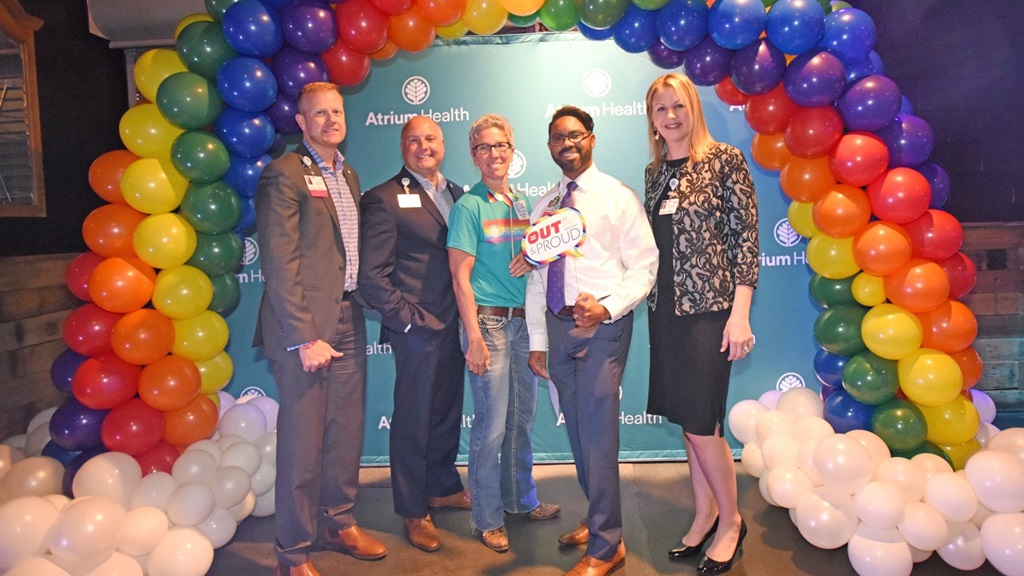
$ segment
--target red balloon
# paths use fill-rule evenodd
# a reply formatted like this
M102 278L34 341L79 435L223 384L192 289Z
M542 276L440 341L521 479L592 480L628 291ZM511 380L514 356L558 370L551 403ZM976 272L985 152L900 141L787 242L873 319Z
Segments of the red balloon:
M135 256L133 240L136 227L147 215L123 204L109 204L97 208L86 217L82 226L82 232L83 238L90 250L104 257L125 256Z
M120 358L132 364L141 365L151 364L169 354L174 342L174 327L170 319L154 309L140 309L125 315L114 325L110 338L111 348Z
M178 448L162 440L161 439L153 448L134 457L141 467L143 476L156 472L164 472L170 474L172 471L173 465L181 453Z
M123 315L109 312L92 303L88 303L75 310L64 323L62 332L65 342L72 351L84 356L92 356L111 351L111 335L114 325Z
M831 105L811 108L800 108L793 114L785 132L786 145L794 155L806 158L816 158L826 155L832 150L843 135L843 122L837 111Z
M916 315L922 324L923 332L922 348L932 348L950 354L964 350L975 340L978 332L978 325L974 314L961 302L954 300L948 300L934 310Z
M730 78L727 77L714 86L714 91L720 100L732 106L742 106L747 104L751 97L737 89Z
M873 212L877 218L901 224L907 223L920 217L928 208L931 196L931 188L927 179L917 171L903 167L898 167L886 172L867 187L868 194L870 198Z
M855 186L865 186L882 176L888 166L889 158L888 149L883 141L874 134L863 132L849 132L841 137L838 143L832 150L830 156L830 164L832 172L839 181Z
M121 192L120 181L125 168L139 158L128 150L114 150L105 153L96 158L90 167L88 175L90 186L96 194L106 201L112 204L125 204L126 202Z
M366 54L370 54L383 47L387 40L388 16L367 0L349 0L335 5L335 16L339 40L353 50Z
M112 353L107 352L88 359L77 369L72 378L72 391L76 399L82 404L90 408L101 410L108 410L125 402L134 397L136 393L141 369L137 366L125 362Z
M201 373L194 362L182 357L171 355L160 359L146 366L141 372L138 389L141 400L150 406L161 411L169 411L181 409L187 405L199 394L201 385Z
M867 196L861 188L842 184L836 184L815 202L812 211L813 220L818 229L826 235L835 238L846 238L854 235L867 225L871 216L871 208Z
M459 20L466 8L467 4L467 0L419 0L416 4L424 18L436 26L450 26Z
M105 258L93 252L88 251L75 258L68 266L65 273L65 282L69 289L77 298L86 302L92 301L88 291L89 287L89 278L93 270Z
M863 230L855 235L853 246L853 255L855 263L865 272L874 276L886 276L896 271L910 260L912 252L910 237L900 225L882 221L869 222Z
M175 446L186 447L200 440L209 438L217 428L218 409L213 401L204 395L199 395L183 408L165 413L164 440Z
M434 39L436 34L434 26L422 16L417 8L413 7L402 14L391 16L389 20L388 31L389 39L399 48L412 53L424 50L430 46Z
M331 81L341 86L355 86L364 80L370 72L371 64L370 57L365 53L359 52L350 48L344 43L339 41L330 49L321 55L327 67L329 76Z
M983 362L978 353L974 348L970 346L963 350L949 355L957 364L960 368L963 376L963 390L967 390L974 386L981 378L983 371Z
M784 87L781 83L770 91L760 95L750 96L744 111L745 117L749 124L756 132L766 134L777 134L785 131L793 115L800 107L792 101L785 91Z
M884 286L887 299L894 304L914 313L922 313L931 311L940 306L949 296L949 281L943 269L936 263L920 259L911 259L908 263L884 278Z
M829 157L824 157L809 159L793 156L782 169L779 176L779 182L782 190L790 199L802 202L813 202L822 196L836 181L831 171Z
M938 263L946 273L950 284L950 298L959 300L969 293L974 287L976 280L976 267L971 259L960 251L949 258Z
M113 257L105 260L97 265L90 276L89 283L89 293L91 300L99 306L111 312L125 313L137 310L146 304L153 295L154 281L147 276L146 272L120 257ZM145 266L151 271L152 267Z
M410 10L413 6L415 0L370 0L371 3L378 9L385 14L390 16L394 16L402 14Z
M931 208L918 218L903 225L912 239L913 256L936 261L941 261L951 257L958 252L963 242L963 227L957 219L947 212Z
M102 425L101 432L102 441L108 450L126 453L133 456L139 456L154 448L161 440L164 430L164 413L149 406L138 398L133 398L120 405L113 408L107 415Z

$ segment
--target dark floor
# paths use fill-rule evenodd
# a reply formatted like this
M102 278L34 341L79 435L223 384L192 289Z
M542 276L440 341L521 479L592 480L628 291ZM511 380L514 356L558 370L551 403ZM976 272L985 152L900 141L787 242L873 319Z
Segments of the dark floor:
M497 554L484 547L470 531L469 511L444 511L432 515L441 533L443 549L430 555L413 548L405 540L400 518L392 512L392 501L386 468L364 469L358 517L361 526L380 538L390 549L387 557L377 562L362 562L337 553L317 552L312 561L325 576L408 575L557 576L572 568L582 554L582 548L560 548L555 540L560 533L574 526L585 514L585 503L570 465L540 465L534 468L541 500L562 504L562 516L542 523L514 517L506 521L512 548L507 554ZM615 576L696 574L696 559L678 563L667 560L666 550L675 544L692 516L692 501L688 488L688 466L684 463L621 464L621 485L627 556L626 567ZM845 547L830 551L817 549L804 540L790 520L787 510L768 506L758 491L757 480L741 472L739 479L740 507L749 527L742 558L729 574L784 576L855 576ZM232 542L217 551L210 575L273 575L273 517L245 519ZM915 566L913 574L927 576L963 575L936 555ZM984 575L1000 574L988 563L971 574Z

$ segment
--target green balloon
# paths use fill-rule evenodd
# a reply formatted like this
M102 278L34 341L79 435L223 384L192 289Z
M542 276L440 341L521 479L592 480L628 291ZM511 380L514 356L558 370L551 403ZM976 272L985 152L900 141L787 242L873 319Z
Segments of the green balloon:
M539 12L539 17L544 26L553 31L566 31L571 29L577 25L579 18L576 7L575 0L545 0Z
M207 11L215 20L219 22L222 21L225 10L240 0L205 0Z
M224 36L221 24L217 22L199 21L190 24L181 31L176 42L176 50L181 60L188 70L210 80L216 81L217 74L224 63L237 56L236 52L231 48Z
M866 348L861 335L861 323L867 311L865 307L857 305L841 305L824 310L815 321L814 328L814 334L820 346L831 354L842 356L852 356Z
M883 358L870 351L866 350L850 358L843 367L842 374L843 387L851 397L864 404L877 406L895 398L899 388L897 362Z
M230 166L230 155L223 143L214 134L204 131L188 131L177 137L172 145L172 153L171 160L177 170L194 184L204 184L218 181L226 174Z
M767 8L771 6L778 1L776 0L762 0L763 5Z
M156 104L164 117L171 123L186 130L195 130L212 124L222 110L223 103L214 82L192 72L179 72L167 77L158 87Z
M226 183L221 181L208 184L194 184L190 185L184 196L181 205L181 214L197 231L209 234L218 234L232 230L238 224L242 214L242 201L235 191Z
M645 10L654 11L658 10L668 4L669 0L631 0L637 7ZM770 0L774 2L776 0Z
M858 304L852 293L852 286L855 276L843 279L835 280L826 278L817 274L812 274L809 284L809 290L812 297L819 305L825 308L841 305L851 305Z
M629 6L629 0L576 0L576 9L580 20L588 26L597 30L607 29L619 21Z
M906 452L914 450L924 443L927 435L927 424L923 414L919 408L911 402L907 400L896 398L880 405L875 410L871 421L872 432L884 441L894 455L898 452Z
M912 449L905 451L899 451L891 450L891 457L900 457L910 459L919 454L933 454L942 458L952 467L954 467L952 460L944 451L935 444L929 441L925 441L920 445Z
M239 267L243 252L243 244L241 238L232 231L218 234L197 233L197 246L192 256L186 263L199 269L211 277L232 273Z
M537 23L540 18L540 9L538 11L532 14L524 16L519 16L509 13L507 20L516 27L525 28L533 26Z
M213 297L209 309L223 316L229 315L237 306L240 300L240 285L236 276L230 273L210 278L213 288Z

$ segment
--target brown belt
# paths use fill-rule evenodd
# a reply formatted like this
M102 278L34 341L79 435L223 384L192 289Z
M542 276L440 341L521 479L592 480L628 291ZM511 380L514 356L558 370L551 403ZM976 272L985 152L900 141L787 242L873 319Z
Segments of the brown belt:
M573 316L574 310L574 306L565 306L555 314L558 316L565 317L569 317Z
M477 310L478 315L498 316L508 318L521 318L525 317L524 308L485 306L480 305Z

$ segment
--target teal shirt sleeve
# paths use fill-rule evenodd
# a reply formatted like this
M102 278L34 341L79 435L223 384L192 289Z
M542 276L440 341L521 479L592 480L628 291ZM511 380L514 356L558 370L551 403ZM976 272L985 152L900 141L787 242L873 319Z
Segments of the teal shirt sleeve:
M476 257L479 238L480 222L479 213L472 205L475 199L467 194L460 198L454 206L449 216L449 231L447 241L447 247L461 250Z

